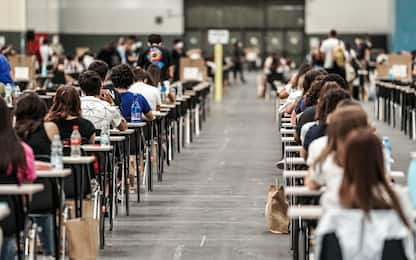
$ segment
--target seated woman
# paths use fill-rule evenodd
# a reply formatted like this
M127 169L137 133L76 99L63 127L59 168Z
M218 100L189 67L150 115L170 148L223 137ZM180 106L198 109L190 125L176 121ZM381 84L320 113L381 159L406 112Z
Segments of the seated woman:
M35 171L35 159L32 149L17 136L12 126L12 117L6 103L3 98L0 97L0 159L0 183L18 183L20 184L33 182L36 178ZM3 242L0 253L0 259L5 260L14 260L16 256L16 245L15 234L8 234L4 228L7 225L16 221L15 219L6 218L0 222L3 229Z
M111 70L110 78L116 89L120 93L121 97L121 111L124 118L129 122L131 122L131 108L135 97L135 95L143 113L147 119L152 120L153 116L150 105L146 99L140 94L135 94L129 91L130 86L134 84L134 76L133 72L129 66L125 64L114 66Z
M161 70L158 66L154 64L150 64L147 68L147 73L149 73L150 79L149 84L155 87L159 87L160 84L163 84L163 82L161 82ZM174 103L176 99L175 95L173 93L169 92L168 94L167 92L167 102L170 103Z
M321 205L325 208L338 207L339 203L337 194L342 178L343 170L341 165L343 146L347 135L356 129L369 127L368 118L366 113L362 107L351 106L338 109L331 115L328 127L328 143L316 161L310 168L305 184L311 189L316 190L323 186L327 187L326 191L321 197Z
M46 116L45 121L48 122L52 122L58 127L60 136L64 143L69 141L73 130L73 126L78 126L80 134L82 138L82 143L88 143L93 144L95 141L95 128L93 124L89 121L81 117L81 103L79 94L77 90L72 86L63 86L58 89L54 98L52 106L49 112Z
M379 138L369 128L352 131L347 138L339 159L344 168L344 173L337 193L340 203L340 208L331 208L325 211L319 222L316 232L317 236L316 257L321 260L332 259L394 259L403 260L415 259L414 251L411 219L413 219L410 208L410 202L405 194L401 194L386 178L382 144Z
M36 157L42 156L48 158L51 153L51 144L56 134L59 135L59 128L52 122L44 122L44 118L48 111L45 103L36 94L32 93L23 96L18 99L15 112L15 131L20 138L31 147ZM54 256L55 252L55 242L53 232L53 223L52 214L46 214L48 215L35 217L35 222L43 229L40 233L40 238L42 246L42 251L44 256ZM46 194L49 196L50 192Z

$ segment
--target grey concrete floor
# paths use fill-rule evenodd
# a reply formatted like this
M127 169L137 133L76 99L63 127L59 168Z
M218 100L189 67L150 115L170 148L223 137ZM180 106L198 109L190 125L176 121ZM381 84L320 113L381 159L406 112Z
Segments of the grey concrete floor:
M100 252L100 259L187 259L191 260L202 259L228 260L233 259L279 259L283 260L291 258L288 235L274 235L268 232L265 224L264 209L268 186L274 182L277 171L274 164L280 157L280 145L273 119L273 103L256 99L255 78L253 73L248 78L248 84L235 86L230 88L222 104L212 104L212 111L202 130L201 135L173 161L172 165L166 169L163 182L154 186L154 192L143 194L141 203L131 202L130 217L119 216L115 222L113 233L107 232L106 248Z
M153 192L143 194L141 203L131 202L131 212L128 218L122 214L116 219L113 232L107 232L106 248L100 252L100 259L147 259L152 260L171 259L176 260L183 259L190 260L209 259L220 260L243 259L275 259L284 260L291 259L288 235L273 235L268 232L265 224L264 209L267 189L269 185L274 183L277 173L274 163L280 158L280 143L274 122L273 102L256 99L255 74L249 74L247 85L228 88L227 95L221 104L212 104L212 110L200 136L173 161L172 165L166 169L163 182L155 185ZM396 162L392 169L406 171L409 163L409 152L416 149L416 142L410 140L399 131L375 120L372 111L372 105L368 102L365 106L380 135L386 135L390 137Z

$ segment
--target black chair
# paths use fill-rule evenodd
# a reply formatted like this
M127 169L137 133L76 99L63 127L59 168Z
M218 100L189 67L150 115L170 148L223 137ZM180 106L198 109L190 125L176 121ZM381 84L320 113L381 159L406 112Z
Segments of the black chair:
M323 236L322 243L322 247L320 255L318 260L342 260L342 250L340 246L339 241L335 233L329 233ZM407 260L403 246L402 240L395 239L385 240L382 255L382 260Z

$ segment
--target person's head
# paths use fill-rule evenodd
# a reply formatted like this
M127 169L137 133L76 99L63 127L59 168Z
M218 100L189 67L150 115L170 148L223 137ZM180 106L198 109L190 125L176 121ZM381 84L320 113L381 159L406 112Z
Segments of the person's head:
M294 83L292 87L298 88L299 89L303 88L304 75L310 70L312 69L311 65L307 64L302 64L299 68L296 74L296 76L294 80Z
M325 147L315 163L315 164L322 164L329 154L335 153L335 158L340 166L343 164L344 146L345 141L349 133L357 129L362 128L369 128L370 126L367 114L361 105L351 105L349 106L339 107L333 112L328 120L327 134L328 140L326 147Z
M305 106L308 107L317 105L321 90L321 89L323 85L323 81L324 75L318 75L315 79L311 84L311 86L305 95Z
M392 209L396 211L404 225L409 227L409 223L404 214L399 202L398 198L387 179L384 164L383 147L379 138L369 129L360 129L354 131L348 135L345 146L344 169L343 179L339 191L340 203L344 208L353 209L362 209L367 215L370 210L383 209Z
M130 67L126 64L121 64L113 67L110 72L110 78L112 82L116 88L128 89L134 82L134 75Z
M339 102L346 100L351 99L351 96L349 92L338 87L339 86L335 83L326 83L324 86L328 85L332 87L326 92L322 95L320 96L317 107L316 112L316 118L320 123L325 124L326 124L328 115L333 112L336 108ZM322 90L321 88L321 92L322 94Z
M143 69L139 67L137 67L133 70L134 74L136 83L137 82L142 82L147 83L149 76L149 74Z
M25 155L20 140L17 136L12 126L12 117L10 111L10 109L7 105L4 99L0 96L0 155L0 174L5 174L11 172L15 174L20 167L25 167L26 163Z
M99 75L101 79L101 81L105 81L106 78L109 70L108 64L105 62L101 60L95 60L88 66L88 70L97 72Z
M101 78L97 72L90 70L88 70L81 73L78 80L81 90L83 91L86 96L98 96L100 93L101 88L102 84Z
M328 74L325 70L321 69L312 69L305 73L303 83L303 91L305 95L310 88L313 81L319 76L326 75Z
M52 44L59 44L60 42L59 37L60 36L56 34L52 36Z
M184 42L180 39L175 39L173 43L174 49L178 50L182 50L184 47Z
M161 35L157 34L152 34L148 36L148 44L151 45L161 45L162 43L162 39Z
M340 75L332 73L330 73L325 76L323 80L323 84L327 83L328 82L333 82L337 83L339 87L345 90L348 90L349 88L348 84L345 80L345 79L340 76Z
M42 41L42 45L49 45L49 39L48 38L44 38Z
M16 121L15 124L15 130L19 137L24 138L36 131L44 122L44 118L48 111L46 104L37 94L33 93L29 93L22 96L18 99L16 105L14 113Z
M160 83L161 74L161 70L158 66L154 64L150 64L147 69L148 74L149 73L152 83L151 85L156 86Z
M53 103L46 117L46 121L54 121L60 119L66 119L71 116L75 117L79 117L81 113L81 103L79 94L78 90L74 87L70 85L66 85L58 88L54 98Z
M329 36L331 38L336 38L337 37L337 33L336 30L332 29L331 31L330 29Z

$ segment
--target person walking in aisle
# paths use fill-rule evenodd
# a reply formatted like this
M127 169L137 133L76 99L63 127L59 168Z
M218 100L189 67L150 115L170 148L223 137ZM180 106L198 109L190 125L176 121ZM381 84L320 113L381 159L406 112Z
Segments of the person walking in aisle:
M337 33L334 29L329 32L328 38L321 43L320 51L324 57L324 67L328 73L334 73L339 75L345 79L345 65L346 61L345 46L343 42L337 38Z
M245 82L243 71L243 66L244 52L242 48L242 44L241 42L238 42L234 43L232 55L233 67L233 71L234 83L236 83L237 79L237 75L239 72L240 76L240 79L243 84L245 84L246 80Z

